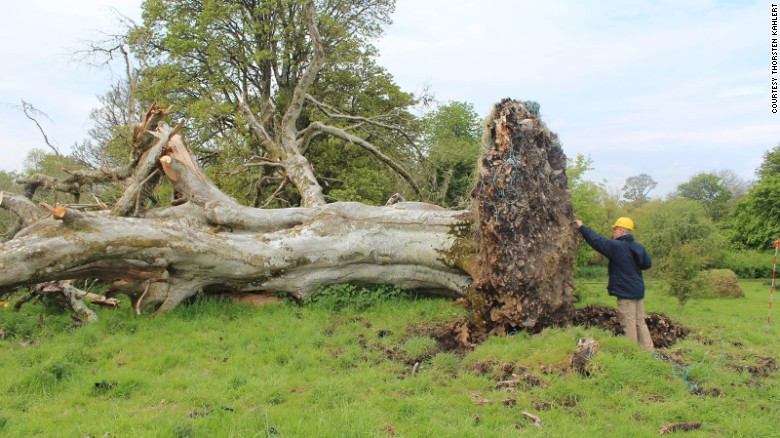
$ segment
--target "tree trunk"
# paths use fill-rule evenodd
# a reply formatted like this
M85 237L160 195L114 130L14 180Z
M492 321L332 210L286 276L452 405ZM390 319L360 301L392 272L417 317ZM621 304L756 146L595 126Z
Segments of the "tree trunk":
M479 180L473 196L476 211L453 211L425 203L403 202L379 208L358 203L336 203L307 207L267 210L243 206L219 190L204 174L177 132L160 125L151 154L163 154L155 171L144 158L130 188L137 191L149 174L161 169L173 185L179 205L142 212L139 217L124 217L115 211L85 212L61 206L47 208L52 215L33 222L0 247L0 288L10 288L59 279L97 278L112 283L114 292L129 294L136 310L156 304L157 313L164 312L197 293L251 292L261 290L284 290L306 295L321 285L337 283L391 284L448 296L470 295L480 323L500 334L509 329L538 330L547 325L566 322L572 311L572 265L576 240L571 203L566 190L565 158L554 136L524 104L507 100L498 105L488 122L489 135L480 165ZM31 204L10 202L1 206L30 217Z
M150 283L164 290L147 293L141 306L161 302L160 311L166 311L199 291L215 293L273 289L309 293L320 285L336 283L387 283L454 296L462 293L470 283L470 277L459 268L457 257L451 255L460 241L453 229L460 223L469 223L469 213L427 208L417 209L418 205L396 204L391 207L372 207L356 203L336 203L313 209L257 210L245 207L207 203L201 206L191 202L168 210L154 219L128 218L63 209L59 218L44 219L34 232L7 242L0 253L0 284L12 287L54 279L93 278L136 283L135 291L126 288L122 291L139 297Z

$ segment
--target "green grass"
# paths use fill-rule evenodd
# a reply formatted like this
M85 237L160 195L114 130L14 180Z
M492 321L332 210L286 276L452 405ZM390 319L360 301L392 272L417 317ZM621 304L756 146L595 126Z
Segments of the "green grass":
M412 299L396 296L377 301L361 311L348 307L277 305L255 308L208 300L194 301L156 319L132 316L128 308L116 310L97 309L101 321L83 328L71 328L69 316L30 303L19 313L0 307L0 394L0 436L129 437L518 437L656 437L660 427L676 422L704 422L700 430L675 433L687 437L779 437L780 389L777 371L761 367L766 358L778 359L780 330L767 326L769 287L765 281L741 281L746 298L692 300L683 308L651 282L645 304L648 311L662 312L695 331L687 339L662 352L672 360L640 351L634 344L599 329L554 328L537 335L494 336L464 357L440 350L424 333L424 327L460 317L465 311L446 300ZM579 337L594 336L601 344L588 378L568 370L568 361ZM615 305L596 277L579 283L580 304ZM496 386L509 370L525 378L511 391ZM541 417L543 429L535 428L522 411ZM748 371L751 366L768 371L764 374Z

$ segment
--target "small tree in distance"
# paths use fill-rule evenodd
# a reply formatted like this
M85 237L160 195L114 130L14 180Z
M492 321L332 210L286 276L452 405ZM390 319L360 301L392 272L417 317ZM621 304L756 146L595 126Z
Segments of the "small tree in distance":
M677 190L677 194L682 197L695 200L701 203L710 219L716 222L725 217L728 211L728 202L732 197L732 192L721 182L721 177L713 173L699 173L691 178L688 182L678 185Z
M622 188L623 192L623 197L630 203L640 205L648 200L648 194L657 186L657 182L652 179L649 175L643 173L639 175L627 178L625 184Z

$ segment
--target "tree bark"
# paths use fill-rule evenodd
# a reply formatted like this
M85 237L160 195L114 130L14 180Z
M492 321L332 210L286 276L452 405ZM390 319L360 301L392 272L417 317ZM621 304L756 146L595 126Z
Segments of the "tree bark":
M309 293L319 286L334 283L386 283L453 296L461 295L470 283L470 277L461 270L456 252L459 239L452 230L461 223L469 223L470 214L398 204L390 207L372 207L354 203L335 203L316 209L291 209L283 211L269 211L221 205L213 203L172 207L167 212L168 218L148 219L127 218L63 209L61 217L44 219L45 224L35 232L5 243L0 254L0 285L14 287L55 279L96 278L112 281L135 281L139 278L162 279L168 290L147 296L142 306L161 303L160 311L170 310L183 300L199 292L243 292L270 289ZM245 230L231 228L240 224L246 226Z

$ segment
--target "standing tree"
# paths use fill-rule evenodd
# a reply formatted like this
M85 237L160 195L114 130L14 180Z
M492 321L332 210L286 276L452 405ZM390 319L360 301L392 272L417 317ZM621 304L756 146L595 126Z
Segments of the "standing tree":
M761 179L776 175L780 175L780 143L770 150L764 153L762 162L756 172L757 176Z
M688 182L678 185L677 190L677 195L684 198L695 200L701 203L710 219L716 222L724 218L728 212L728 202L732 197L731 191L721 182L721 178L717 175L713 173L700 173L693 176Z
M232 195L247 198L254 205L286 206L291 205L313 206L325 204L326 197L379 201L377 190L365 191L366 182L391 180L400 192L411 188L411 197L424 198L411 164L415 154L411 144L413 118L405 109L414 102L412 95L400 91L388 73L374 63L375 50L369 41L380 34L394 9L394 0L327 0L315 2L320 12L316 22L305 0L264 1L152 0L145 3L144 26L134 30L135 49L149 66L143 71L140 88L145 99L175 106L176 115L192 121L191 134L206 172ZM316 181L311 165L322 167L322 183ZM356 177L352 161L359 165L364 177ZM359 158L373 157L374 164Z
M468 204L469 193L474 183L477 158L480 153L481 121L470 103L451 102L427 114L424 121L423 139L420 146L426 154L428 164L433 168L429 171L432 196L440 204L447 207L464 206Z
M752 183L751 182L740 177L732 170L728 169L724 169L716 172L716 175L720 178L720 182L732 193L732 197L729 202L731 207L738 201L746 195Z
M648 194L657 186L657 182L652 179L649 175L643 173L637 176L633 176L626 179L624 186L622 187L624 199L635 204L640 205L648 200Z
M730 220L730 239L736 246L746 249L764 249L771 248L772 242L780 237L780 205L777 201L780 197L780 175L767 174L759 180L757 184L751 188L746 196L737 203L734 213Z
M763 160L756 172L759 179L748 191L746 195L736 204L735 210L730 220L730 237L735 246L747 249L763 249L770 248L773 241L780 238L780 205L777 201L780 196L780 144L764 154Z
M677 198L664 201L654 200L647 203L640 209L634 212L636 223L641 225L637 230L640 239L655 260L662 260L669 256L675 248L685 245L693 247L699 254L703 256L708 264L714 264L721 259L728 247L728 242L719 229L708 217L701 203L688 199Z

